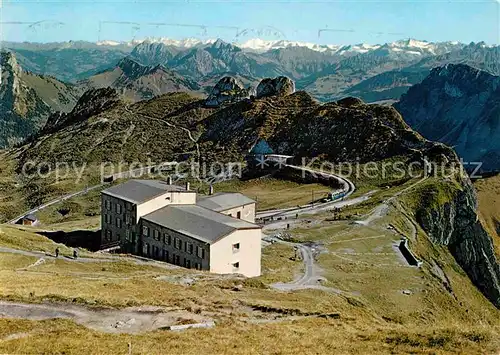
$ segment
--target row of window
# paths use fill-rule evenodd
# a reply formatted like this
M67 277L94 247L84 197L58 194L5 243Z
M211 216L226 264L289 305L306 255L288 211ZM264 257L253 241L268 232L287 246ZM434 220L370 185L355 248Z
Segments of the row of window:
M154 258L158 260L162 260L170 263L169 251L154 245L150 245L146 242L143 247L143 255ZM197 270L201 270L201 263L192 263L190 259L186 258L182 258L179 254L172 254L172 263L176 265L182 266L187 268L191 268L193 267L197 269ZM180 261L183 259L183 262Z
M125 240L126 242L135 243L136 241L135 234L130 232L131 231L127 229L126 231L125 229ZM111 230L105 230L105 240L108 241L112 241L113 234ZM117 234L116 236L116 240L120 242L121 238L120 234Z
M108 224L113 224L112 217L112 215L106 214L104 214L104 222ZM127 215L125 221L127 225L134 225L134 222L132 217L128 215ZM118 218L115 219L115 223L116 227L121 228L123 223L122 224L122 219L118 217Z
M115 211L117 214L121 214L122 212L122 205L118 203L116 203L115 206ZM105 200L105 208L109 211L113 210L112 209L112 204L110 200ZM131 211L132 209L132 204L130 203L126 203L126 207L128 211Z
M113 224L112 217L112 215L104 214L104 222L107 224ZM121 228L122 226L122 220L119 218L117 218L116 217L115 222L116 227Z
M181 250L189 254L193 254L195 252L193 244L187 241L183 242L180 238L175 237L173 240L174 248ZM153 232L153 238L158 241L160 241L167 245L172 245L172 237L168 233L164 233L162 237L158 230L154 229ZM205 256L205 250L197 245L196 250L196 254L199 258L203 259ZM149 227L143 225L143 237L150 237L150 231Z

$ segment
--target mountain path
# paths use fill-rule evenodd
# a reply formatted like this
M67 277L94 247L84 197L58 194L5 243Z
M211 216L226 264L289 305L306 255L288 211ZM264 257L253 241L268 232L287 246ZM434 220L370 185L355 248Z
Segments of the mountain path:
M182 130L187 133L188 138L195 144L197 153L197 161L200 162L201 156L199 145L198 141L193 137L192 132L188 129L184 127L173 124L163 119L142 114L143 113L132 112L129 107L129 105L128 105L126 106L125 107L125 111L130 114L133 115L138 115L144 118L145 118L158 121L164 123L168 126L174 128Z

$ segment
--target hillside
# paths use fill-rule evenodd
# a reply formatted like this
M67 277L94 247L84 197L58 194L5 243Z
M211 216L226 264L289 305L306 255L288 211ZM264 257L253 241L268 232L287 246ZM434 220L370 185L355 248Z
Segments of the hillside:
M176 92L195 91L199 89L198 84L189 79L187 79L161 65L149 66L144 66L128 58L123 58L115 67L102 72L93 76L86 80L78 83L83 87L92 88L96 89L109 87L117 90L123 97L134 101L138 101L152 98L159 95L171 92Z
M500 169L500 96L500 78L466 65L459 65L450 64L443 67L434 69L422 83L414 86L407 92L395 106L404 117L408 124L428 139L442 142L453 147L465 162L483 162L482 169L487 170Z
M181 93L166 94L151 101L145 101L134 104L126 103L116 91L109 89L90 90L84 94L71 112L67 114L51 116L47 124L36 139L26 147L22 155L22 162L29 160L55 162L59 161L83 163L118 162L146 162L148 158L160 161L176 159L176 154L183 152L193 152L193 144L182 129L170 126L169 122L181 126L188 125L191 121L190 112L197 112L197 107L204 104L195 97ZM154 115L166 121L155 120L143 115ZM183 110L182 114L177 112Z
M479 210L479 214L485 227L493 238L496 253L498 258L500 258L500 175L496 175L496 176L478 180L473 184L478 194Z
M56 117L49 121L57 120L72 123L62 125L55 129L45 129L40 139L25 150L22 160L34 160L92 162L146 161L147 156L155 160L176 159L175 155L184 152L193 152L194 145L183 131L169 125L187 128L195 133L201 148L210 153L212 144L224 147L225 152L242 159L246 153L259 138L264 138L276 147L276 152L303 157L313 157L318 156L331 161L379 160L405 154L420 156L419 149L428 149L431 145L411 130L393 108L367 104L355 99L347 99L336 103L320 104L304 91L286 96L272 96L252 101L246 100L217 109L205 107L204 102L189 94L173 93L152 100L130 105L116 98L116 92L111 90L105 95L95 93L82 97L75 110L62 118ZM98 109L82 116L79 112L79 107L93 108L95 100L99 109L108 96L113 104L102 111ZM74 140L74 132L79 132L79 139Z
M430 239L414 241L424 257L432 247L426 244L429 240L447 255L452 255L474 283L493 304L500 306L500 266L495 258L492 240L477 221L476 208L477 201L469 179L456 169L459 163L456 154L444 145L428 141L412 130L394 108L380 105L368 105L357 99L349 98L323 105L304 92L276 95L258 99L248 99L216 108L206 108L204 101L185 93L167 94L154 99L133 104L123 102L112 88L87 92L70 114L52 117L42 134L21 150L18 166L18 172L26 161L55 163L59 161L72 162L89 167L108 162L158 162L191 159L206 162L217 161L222 162L242 160L246 153L259 138L265 138L277 153L294 155L297 164L301 164L301 158L318 158L317 162L354 162L365 163L390 161L404 163L421 162L424 156L438 166L443 166L447 172L436 170L435 175L415 190L407 201L408 211ZM454 233L448 234L446 227Z
M80 89L59 81L55 78L36 75L22 70L15 56L9 52L0 52L0 66L2 70L2 85L0 89L0 148L17 143L44 125L47 118L53 111L71 111L80 94Z

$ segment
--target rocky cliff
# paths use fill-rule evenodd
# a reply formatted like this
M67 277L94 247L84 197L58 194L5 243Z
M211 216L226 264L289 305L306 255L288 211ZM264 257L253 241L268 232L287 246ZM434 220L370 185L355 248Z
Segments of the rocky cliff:
M29 73L22 70L14 54L7 52L0 52L1 83L0 90L0 148L17 143L31 134L44 124L48 116L55 111L68 111L72 109L80 93L79 89L50 77L45 77Z
M295 93L295 84L289 77L280 76L272 79L270 78L263 79L259 84L256 89L256 94L257 98L260 98L270 96L289 95Z
M223 77L212 89L208 97L205 102L206 106L211 107L217 107L225 103L236 102L241 100L245 98L250 98L254 91L249 88L245 88L241 82L235 78L231 77Z
M431 71L430 75L420 84L413 86L401 99L395 106L405 119L409 125L428 139L442 142L455 148L458 154L467 162L483 162L483 168L487 170L500 169L500 77L494 76L486 72L461 64L450 64Z
M427 233L433 243L447 246L451 253L459 264L478 288L496 307L500 309L500 265L495 255L492 240L478 220L477 209L477 198L470 180L464 176L453 183L449 181L436 183L418 191L421 199L417 205L415 214L417 221Z

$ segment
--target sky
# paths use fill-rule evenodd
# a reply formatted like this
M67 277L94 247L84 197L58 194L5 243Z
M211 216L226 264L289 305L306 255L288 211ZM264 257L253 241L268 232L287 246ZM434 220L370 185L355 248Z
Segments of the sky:
M271 40L282 39L326 44L383 43L410 38L432 41L459 41L464 43L484 41L489 44L500 44L500 0L466 1L448 0L395 0L387 1L359 0L288 1L272 0L237 1L221 0L217 1L189 0L107 0L103 1L89 0L3 0L0 34L2 40L13 41L47 42L77 40L95 41L102 40L126 41L151 37L164 37L178 39L193 37L202 39L219 38L229 42L244 42L252 37Z

